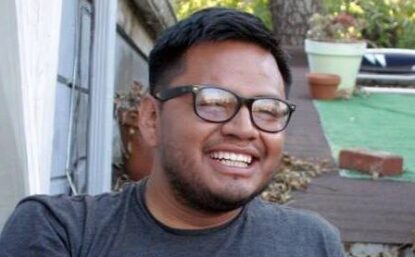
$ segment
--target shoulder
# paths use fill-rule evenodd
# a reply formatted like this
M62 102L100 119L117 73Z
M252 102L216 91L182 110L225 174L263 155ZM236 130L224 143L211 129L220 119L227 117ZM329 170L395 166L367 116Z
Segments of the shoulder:
M307 237L314 237L315 239L320 238L321 240L338 241L340 240L340 234L338 229L320 215L314 212L290 207L273 203L266 202L260 199L255 199L250 207L250 216L258 222L261 223L271 224L270 228L281 231L285 231L289 234L296 235L301 235Z
M87 195L72 196L64 195L37 195L26 197L19 202L9 219L8 224L26 224L29 226L34 222L38 222L39 225L43 223L56 228L60 227L66 231L76 232L76 230L82 231L84 227L89 225L93 222L99 221L99 218L111 214L112 210L120 208L134 189L129 186L126 190L120 193L106 193L95 196Z
M10 252L19 252L31 245L46 251L49 244L55 246L49 249L68 249L73 255L77 255L83 244L89 241L99 228L106 227L113 222L121 210L125 209L133 196L135 191L135 185L128 186L120 193L108 193L95 196L84 195L80 196L73 196L59 195L55 196L39 195L27 197L20 201L4 227L0 239L0 246L7 247ZM47 256L57 256L54 252Z
M124 188L123 192L116 192L104 193L96 196L86 195L73 196L63 195L57 195L53 196L45 195L40 195L30 196L25 198L19 202L16 208L16 212L23 210L26 212L45 212L53 214L58 217L75 218L80 218L86 215L87 212L95 211L99 211L102 209L108 209L112 207L118 207L131 198L135 190L134 183Z
M287 248L287 250L296 252L295 256L343 256L343 250L339 230L317 213L305 210L302 210L267 202L259 199L254 199L250 204L246 213L246 220L253 226L250 226L256 234L264 234L265 231L267 235L266 240Z

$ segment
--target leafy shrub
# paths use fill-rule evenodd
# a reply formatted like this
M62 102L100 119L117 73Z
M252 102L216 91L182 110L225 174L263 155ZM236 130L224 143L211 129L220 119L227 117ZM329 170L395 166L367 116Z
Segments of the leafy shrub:
M369 44L374 47L386 47L415 48L415 0L356 0L352 1L342 0L324 0L328 13L338 13L344 11L365 20L365 27L363 31L363 37L368 40Z
M272 25L270 11L268 7L268 0L243 0L245 1L237 0L176 0L172 0L173 6L175 10L177 16L179 20L185 18L194 12L201 9L209 7L226 7L230 8L239 9L255 15L262 19L262 20L269 29Z
M307 38L319 41L340 42L354 42L362 40L362 29L364 24L362 20L357 19L351 15L344 12L338 14L332 15L333 14L322 15L317 13L312 16L309 21L310 28L307 32Z

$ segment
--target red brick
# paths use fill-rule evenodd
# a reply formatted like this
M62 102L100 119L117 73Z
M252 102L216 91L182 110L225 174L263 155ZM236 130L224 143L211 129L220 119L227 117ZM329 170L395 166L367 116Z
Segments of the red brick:
M343 169L347 169L356 170L364 173L373 174L377 173L378 175L383 176L398 175L402 173L403 167L403 159L401 156L386 152L366 150L367 149L344 149L340 151L339 158L339 168Z

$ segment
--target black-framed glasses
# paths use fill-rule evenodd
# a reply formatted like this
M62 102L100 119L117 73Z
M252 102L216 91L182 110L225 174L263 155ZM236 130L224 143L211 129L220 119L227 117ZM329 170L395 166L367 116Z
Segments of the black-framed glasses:
M296 110L296 105L275 97L270 97L266 96L262 97L244 98L229 90L217 86L205 85L186 85L165 89L152 95L160 101L164 102L173 98L189 93L193 93L193 100L194 112L202 119L209 122L220 123L224 123L232 119L238 112L243 105L248 107L252 123L259 129L266 132L275 133L282 131L287 127L292 114Z

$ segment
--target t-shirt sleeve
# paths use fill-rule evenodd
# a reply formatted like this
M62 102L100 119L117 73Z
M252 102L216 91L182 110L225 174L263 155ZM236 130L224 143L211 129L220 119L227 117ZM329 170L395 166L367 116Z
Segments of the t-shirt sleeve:
M337 228L331 226L324 234L324 238L325 246L326 256L331 257L342 257L346 256L344 250L340 235L340 233Z
M318 255L314 255L312 256L339 257L344 257L345 255L341 238L339 230L320 215L319 214L303 210L303 215L307 215L308 223L303 229L308 230L308 240L311 242L312 239L316 239L316 242L319 242L319 246L320 250Z
M285 237L281 243L291 250L296 253L295 256L307 256L330 257L343 257L345 256L340 234L339 230L320 215L314 212L306 210L302 210L284 206L270 205L277 209L278 217L278 224L277 228L279 233L285 235Z
M19 204L6 223L0 236L0 257L37 256L48 256L65 257L70 255L66 241L65 229L59 223L47 206L38 201L28 200Z

